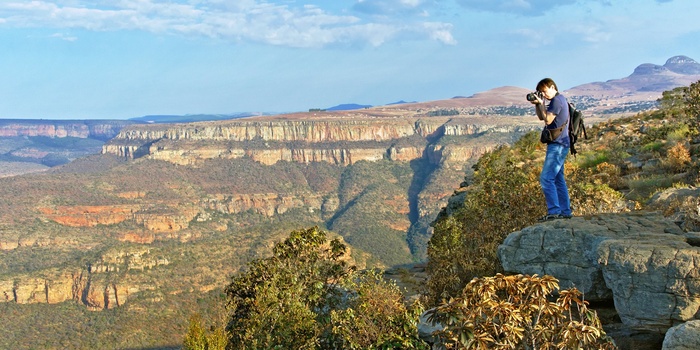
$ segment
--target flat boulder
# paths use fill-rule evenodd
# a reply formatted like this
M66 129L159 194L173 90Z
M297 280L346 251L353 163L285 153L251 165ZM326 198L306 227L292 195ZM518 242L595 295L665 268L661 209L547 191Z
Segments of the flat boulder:
M620 214L605 214L556 220L534 225L510 234L498 248L498 256L505 271L524 274L551 275L559 279L561 289L575 287L583 292L587 301L607 301L612 300L623 324L627 326L663 332L675 324L695 319L700 311L700 249L688 243L691 236L683 232L677 224L656 212L635 212Z

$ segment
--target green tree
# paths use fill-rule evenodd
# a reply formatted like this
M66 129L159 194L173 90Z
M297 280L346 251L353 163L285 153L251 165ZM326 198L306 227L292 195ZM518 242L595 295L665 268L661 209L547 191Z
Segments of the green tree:
M679 87L662 93L662 97L659 99L661 110L666 117L687 117L690 121L690 126L695 128L696 132L698 129L697 125L700 120L700 80L686 87Z
M202 324L202 317L197 313L190 317L188 331L183 342L183 350L225 350L228 340L227 335L224 329L220 327L213 327L208 332Z
M417 324L423 308L417 303L407 308L404 302L404 297L397 285L384 279L380 270L368 270L360 273L358 277L347 280L345 287L349 292L342 308L331 312L333 340L333 348L352 349L427 349L428 345L418 338Z
M340 302L341 290L338 284L348 277L352 270L345 259L346 246L337 239L327 242L325 232L315 227L305 230L293 231L285 241L274 246L272 257L256 260L250 263L248 271L234 278L232 282L226 289L232 314L227 329L230 335L230 344L237 349L313 349L319 347L319 338L328 331L329 311Z
M662 93L662 97L658 100L660 105L661 110L664 111L664 114L669 117L676 116L683 112L685 101L684 97L689 87L677 87L677 88L670 90L665 91Z
M700 123L700 81L699 81L692 84L686 89L684 91L685 106L684 111L687 115L691 121L691 127L692 125L697 132L698 130L698 123Z
M226 288L231 314L227 329L230 335L228 348L241 349L320 349L337 348L360 349L419 348L425 344L417 337L417 322L421 311L419 307L408 308L404 304L404 297L395 285L383 280L379 272L365 272L357 274L354 267L349 265L345 245L338 239L327 241L325 232L315 227L305 230L293 231L287 239L273 247L273 256L251 262L247 271L235 276L231 284Z

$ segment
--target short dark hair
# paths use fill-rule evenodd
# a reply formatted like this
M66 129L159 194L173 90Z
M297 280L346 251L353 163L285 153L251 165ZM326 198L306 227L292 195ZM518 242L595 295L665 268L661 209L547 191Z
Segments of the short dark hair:
M538 82L536 89L537 91L541 91L543 89L553 86L556 91L558 92L558 88L555 82L550 78L545 78Z

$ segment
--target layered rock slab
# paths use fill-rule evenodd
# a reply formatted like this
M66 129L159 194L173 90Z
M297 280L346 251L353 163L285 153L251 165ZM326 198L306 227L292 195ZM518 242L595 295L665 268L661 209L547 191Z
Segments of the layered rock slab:
M586 299L590 301L613 300L621 321L628 326L664 330L676 324L700 317L700 248L690 245L683 231L673 222L658 213L636 212L625 214L602 214L589 217L578 217L568 220L556 220L532 226L510 234L499 248L498 255L505 270L514 273L551 275L559 279L561 288L576 287L584 293Z

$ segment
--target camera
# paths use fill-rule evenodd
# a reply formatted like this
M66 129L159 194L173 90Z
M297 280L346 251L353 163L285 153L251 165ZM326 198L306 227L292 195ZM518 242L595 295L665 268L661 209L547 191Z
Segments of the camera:
M526 99L531 102L537 101L539 96L539 98L542 98L542 93L538 91L539 92L535 92L529 93L526 95Z

